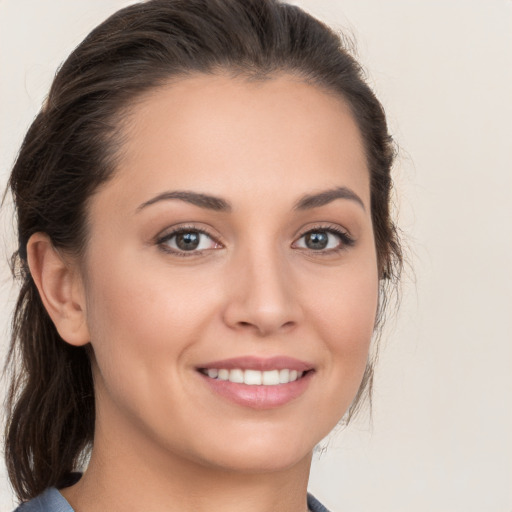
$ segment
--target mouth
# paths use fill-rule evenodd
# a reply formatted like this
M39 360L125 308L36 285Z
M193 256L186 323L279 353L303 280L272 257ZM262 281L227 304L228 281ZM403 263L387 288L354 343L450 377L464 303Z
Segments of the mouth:
M261 358L248 356L244 357L213 362L198 366L196 369L209 389L223 398L238 405L255 409L273 409L287 404L295 400L307 390L315 372L313 365L293 358L285 357Z
M287 368L281 369L276 369L263 371L251 369L235 368L231 369L225 368L200 368L199 371L204 375L212 379L223 381L228 381L232 383L243 384L250 386L262 385L263 386L274 386L291 383L300 379L313 370L301 371Z

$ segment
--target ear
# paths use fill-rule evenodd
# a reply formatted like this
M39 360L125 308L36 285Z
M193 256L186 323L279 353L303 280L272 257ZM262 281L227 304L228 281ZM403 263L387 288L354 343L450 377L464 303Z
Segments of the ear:
M35 233L30 238L27 245L27 257L31 275L38 289L42 301L60 336L71 345L80 346L87 344L90 338L86 320L85 295L81 276L77 266L70 259L66 259L53 245L49 237L44 233Z

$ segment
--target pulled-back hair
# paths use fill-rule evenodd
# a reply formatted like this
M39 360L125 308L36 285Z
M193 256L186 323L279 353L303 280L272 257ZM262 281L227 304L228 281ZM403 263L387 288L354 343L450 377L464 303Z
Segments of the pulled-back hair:
M394 225L390 217L391 168L394 152L383 109L366 83L360 66L345 47L339 35L297 7L271 0L150 0L120 10L91 32L73 52L58 71L44 105L26 134L9 181L16 209L19 247L13 258L13 269L21 285L13 320L9 359L12 370L12 381L9 393L5 452L10 480L20 500L30 499L50 486L64 486L88 452L94 437L95 406L89 347L73 347L60 337L43 305L27 264L27 241L36 232L45 232L57 248L79 256L87 243L86 213L89 199L96 189L114 174L121 141L120 124L129 108L144 92L195 73L227 73L257 81L284 72L341 96L349 106L362 135L370 174L371 210L382 291L400 275L401 253ZM350 418L371 389L373 369L370 359L358 393L348 413ZM381 293L378 322L382 316L385 294Z

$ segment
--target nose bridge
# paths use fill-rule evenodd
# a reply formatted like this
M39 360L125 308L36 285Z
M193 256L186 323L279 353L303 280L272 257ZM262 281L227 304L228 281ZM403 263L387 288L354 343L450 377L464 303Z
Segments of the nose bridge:
M269 241L269 236L264 239L240 248L235 255L229 283L228 299L225 311L225 320L231 327L256 330L260 335L269 334L285 327L290 327L298 321L298 305L295 300L293 276L285 254L275 241Z

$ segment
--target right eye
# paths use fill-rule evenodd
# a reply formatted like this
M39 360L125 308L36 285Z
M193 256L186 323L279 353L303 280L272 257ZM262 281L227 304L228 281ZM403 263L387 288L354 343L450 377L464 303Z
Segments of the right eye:
M182 255L186 255L186 253L194 254L194 253L212 249L217 249L221 247L221 245L203 230L187 228L180 228L166 234L157 240L157 244L165 251Z

